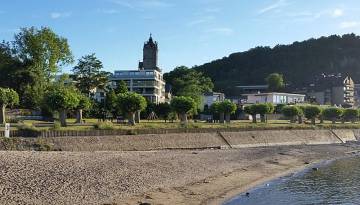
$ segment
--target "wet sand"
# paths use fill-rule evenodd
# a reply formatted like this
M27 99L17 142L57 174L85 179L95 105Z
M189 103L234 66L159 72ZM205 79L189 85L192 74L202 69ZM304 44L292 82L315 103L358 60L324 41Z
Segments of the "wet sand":
M351 155L359 150L360 146L356 144L338 144L336 145L310 145L218 150L213 149L201 150L172 150L128 152L32 152L4 151L0 152L0 204L120 204L138 204L143 201L152 204L220 204L232 197L252 187L279 176L302 169L312 163L335 158Z

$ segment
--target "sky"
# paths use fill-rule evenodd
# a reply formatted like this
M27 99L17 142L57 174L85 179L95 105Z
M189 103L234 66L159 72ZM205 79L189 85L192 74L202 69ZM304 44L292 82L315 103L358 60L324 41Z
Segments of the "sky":
M159 66L166 72L182 65L190 67L228 56L231 53L244 51L257 46L274 46L278 44L289 44L293 42L330 35L351 33L360 34L360 0L226 0L0 0L0 40L11 41L20 28L33 26L38 27L47 26L60 36L67 38L76 61L82 56L93 53L103 62L104 69L111 72L115 70L128 69L136 69L139 61L142 57L142 48L150 33L159 45ZM74 64L63 68L63 72L69 72Z

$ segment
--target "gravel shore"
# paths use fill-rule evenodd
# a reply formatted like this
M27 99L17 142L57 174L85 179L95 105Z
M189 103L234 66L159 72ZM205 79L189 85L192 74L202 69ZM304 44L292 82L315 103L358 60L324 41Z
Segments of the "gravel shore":
M30 152L4 151L0 152L0 204L136 204L147 201L152 204L198 204L219 203L244 188L276 175L311 162L344 156L359 149L357 144L351 145L327 145L270 147L266 148L252 148L221 150L183 150L135 152Z

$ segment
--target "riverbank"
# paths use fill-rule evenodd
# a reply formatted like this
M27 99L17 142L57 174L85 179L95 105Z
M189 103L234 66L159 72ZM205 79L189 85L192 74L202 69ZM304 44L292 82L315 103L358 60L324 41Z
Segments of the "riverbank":
M194 150L169 150L125 152L27 152L0 152L0 191L1 189L0 204L137 204L141 202L147 202L153 204L220 204L227 199L251 187L288 172L300 169L310 163L349 155L353 152L357 152L360 148L357 144L330 144L328 145L313 145L279 146L220 150L216 149Z

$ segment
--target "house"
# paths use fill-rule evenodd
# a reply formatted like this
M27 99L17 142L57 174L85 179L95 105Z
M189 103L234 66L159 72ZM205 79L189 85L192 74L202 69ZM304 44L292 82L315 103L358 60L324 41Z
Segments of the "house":
M355 103L355 86L354 82L350 76L342 77L340 73L336 75L323 75L318 79L308 88L307 96L311 102L316 102L322 105L327 104L332 105L345 106L352 107Z
M157 103L161 103L166 101L165 82L163 78L163 74L161 70L158 66L158 45L156 41L153 41L151 34L149 40L144 44L143 51L143 61L139 63L138 70L116 70L110 79L112 87L116 87L119 81L124 81L128 87L129 91L138 93L145 97L149 102ZM171 96L170 94L166 96Z
M204 108L206 106L209 108L213 103L217 102L221 102L225 100L225 95L224 93L216 92L207 92L203 94L202 99L202 103L201 108Z
M250 94L255 93L259 93L266 92L268 89L268 85L243 85L239 86L236 86L237 89L239 89L240 93L246 93Z
M245 100L246 104L266 103L280 104L284 104L301 103L305 101L305 95L301 94L283 93L274 92L271 92L267 93L260 93L250 94L246 94L242 95L247 99Z

